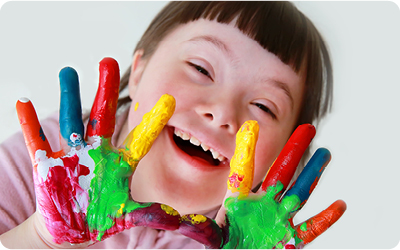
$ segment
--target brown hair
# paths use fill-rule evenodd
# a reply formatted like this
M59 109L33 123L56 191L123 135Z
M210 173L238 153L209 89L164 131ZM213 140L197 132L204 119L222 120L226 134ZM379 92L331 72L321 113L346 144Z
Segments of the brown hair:
M256 41L265 49L279 57L281 61L291 66L298 74L304 65L306 76L305 83L305 91L299 117L296 125L293 130L299 125L306 123L317 123L330 110L332 101L332 88L333 81L331 61L326 45L322 37L310 20L291 3L267 1L254 2L248 1L240 2L236 1L226 2L184 1L186 2L171 2L164 7L153 20L136 46L135 51L143 49L142 58L148 58L153 54L161 40L180 24L184 24L202 18L210 20L215 20L221 23L229 23L236 18L236 27L246 35ZM130 67L121 79L121 90L125 89L128 84L130 72ZM294 179L303 168L305 159L310 155L309 147L303 156L302 162L297 169ZM119 99L119 106L131 102L129 96Z
M221 23L229 23L237 16L236 27L248 36L256 41L264 48L279 57L281 61L289 65L298 73L304 62L306 67L305 96L296 127L301 124L317 122L331 109L333 80L332 68L328 51L324 41L320 34L310 20L291 3L283 2L262 1L258 2L244 1L221 2L191 1L177 2L173 1L166 5L153 20L136 46L135 51L142 49L144 53L142 58L150 57L154 52L162 39L179 25L202 18L210 20L215 20ZM130 69L129 67L121 79L120 91L125 89L128 84ZM119 99L119 106L130 102L129 96Z

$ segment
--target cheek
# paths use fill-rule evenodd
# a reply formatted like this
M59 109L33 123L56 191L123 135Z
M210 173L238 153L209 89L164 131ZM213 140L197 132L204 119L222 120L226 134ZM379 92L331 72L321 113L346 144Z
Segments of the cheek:
M275 137L268 136L264 136L260 135L257 144L255 156L255 166L253 186L255 186L261 182L264 178L269 169L270 168L284 146L285 141L283 136L273 136ZM267 140L262 140L262 138L270 138Z

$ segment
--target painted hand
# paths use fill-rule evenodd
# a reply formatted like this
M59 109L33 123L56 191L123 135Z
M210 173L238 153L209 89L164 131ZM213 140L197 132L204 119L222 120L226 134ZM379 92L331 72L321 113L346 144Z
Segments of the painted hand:
M118 149L111 144L111 137L114 133L115 119L119 87L119 68L117 62L110 58L105 58L100 63L100 83L90 116L85 137L81 109L78 76L75 70L68 67L61 70L59 75L61 91L60 112L60 138L63 150L59 152L53 152L43 132L32 103L26 99L19 100L16 105L19 119L24 135L26 143L33 165L33 171L38 211L43 215L46 227L50 233L54 242L58 244L65 242L76 244L88 242L92 243L99 241L124 230L136 226L146 226L160 229L173 230L178 229L180 216L177 212L168 206L156 203L141 203L131 200L129 179L133 174L138 163L149 150L153 142L174 112L175 106L174 97L167 95L162 96L152 110L144 116L142 121L127 137L122 148Z
M291 137L274 163L263 182L260 190L255 193L250 192L253 182L254 156L255 147L258 135L258 124L254 121L247 121L237 133L235 153L231 161L231 170L228 180L228 190L224 204L215 221L200 215L195 214L182 216L185 220L181 223L179 230L182 234L186 235L202 243L209 248L301 248L313 240L321 234L340 218L346 209L346 205L343 201L339 200L317 215L298 225L293 226L293 218L296 213L306 202L318 182L321 175L331 158L330 153L327 149L321 148L317 150L292 187L282 196L283 191L286 190L300 160L315 134L315 128L308 124L299 126Z

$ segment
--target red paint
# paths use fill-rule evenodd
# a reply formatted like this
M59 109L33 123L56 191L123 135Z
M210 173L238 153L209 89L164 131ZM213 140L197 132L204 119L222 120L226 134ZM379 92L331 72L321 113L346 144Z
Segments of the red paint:
M233 173L230 177L229 175L228 181L229 179L230 186L237 188L239 187L241 182L243 181L244 177L243 175L239 175L238 173Z
M116 218L112 218L115 223L111 228L105 231L102 240L130 228L138 226L142 226L164 230L177 230L181 223L179 215L171 215L166 213L161 207L161 203L152 203L152 205L134 210L129 213L127 213L123 216ZM97 237L99 233L98 229L93 229L90 236L92 241L97 242Z
M270 186L275 186L279 180L283 185L283 190L286 189L305 151L311 142L315 135L316 131L314 126L310 124L303 124L298 127L294 132L269 170L261 188L264 192Z
M81 208L77 205L76 198L77 193L85 195L85 191L79 186L79 176L89 174L89 170L85 165L80 165L78 155L61 158L65 166L55 166L50 168L46 181L40 184L35 183L37 199L40 205L40 212L45 217L46 225L49 231L53 235L55 243L61 243L66 241L72 243L82 243L89 240L89 232L86 223L86 216L83 212L79 212Z
M102 136L106 138L111 137L114 131L115 121L115 115L117 107L117 103L119 94L119 90L120 76L118 63L114 59L110 58L104 58L100 63L99 69L100 73L99 85L97 93L92 108L88 125L87 132L86 136L90 137L95 135Z
M296 249L296 247L292 244L287 244L286 246L285 244L285 249Z
M304 241L304 244L308 244L328 229L332 225L342 216L346 209L346 204L343 200L338 200L331 205L325 210L306 221L307 225L307 230L303 231L299 228L302 223L296 226L297 236Z
M319 177L317 176L314 181L310 187L309 194L311 194L318 183L319 179Z

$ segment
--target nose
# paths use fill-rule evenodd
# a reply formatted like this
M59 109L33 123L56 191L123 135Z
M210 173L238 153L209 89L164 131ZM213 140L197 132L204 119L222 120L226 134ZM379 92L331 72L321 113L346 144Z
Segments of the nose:
M239 121L239 108L235 107L234 103L219 102L214 104L210 103L209 104L198 107L196 111L201 117L203 119L209 124L214 127L222 130L227 132L231 134L236 134L236 133L240 126Z

